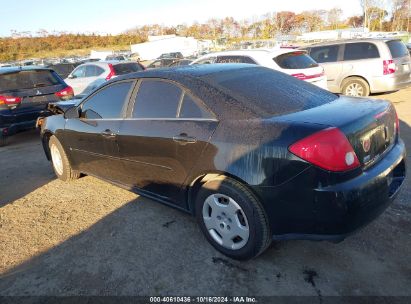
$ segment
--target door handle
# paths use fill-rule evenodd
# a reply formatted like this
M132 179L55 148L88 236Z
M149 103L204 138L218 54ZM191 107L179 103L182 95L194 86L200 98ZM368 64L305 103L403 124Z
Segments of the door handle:
M182 145L185 145L191 143L196 143L197 141L198 140L194 137L191 137L189 136L185 133L181 133L181 134L177 136L173 136L173 141L177 142Z
M115 138L116 136L116 134L110 130L108 129L104 130L106 131L101 132L101 135L106 138L111 139Z

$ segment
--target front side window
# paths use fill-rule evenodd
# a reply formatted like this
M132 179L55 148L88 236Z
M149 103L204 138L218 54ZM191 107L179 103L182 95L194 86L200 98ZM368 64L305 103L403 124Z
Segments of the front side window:
M106 87L96 93L83 103L82 108L81 114L81 118L88 119L114 119L122 117L123 108L127 97L134 82L123 82L114 84Z
M178 106L182 96L182 89L172 83L159 80L143 80L140 85L135 102L132 117L135 118L176 118Z
M375 44L371 43L350 43L345 45L344 56L344 60L356 60L367 59L378 58L380 57L379 52Z
M311 48L310 56L318 63L336 62L338 61L338 57L339 45L329 45L331 46L327 46L315 47Z

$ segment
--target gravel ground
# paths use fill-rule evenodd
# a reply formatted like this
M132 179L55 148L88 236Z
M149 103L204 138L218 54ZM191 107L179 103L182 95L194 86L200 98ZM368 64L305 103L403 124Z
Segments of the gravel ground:
M0 149L0 295L231 295L303 295L321 297L329 295L411 296L411 230L410 181L408 178L399 197L383 215L363 230L339 244L302 241L277 242L263 255L249 262L237 262L220 255L204 239L194 219L188 215L91 177L86 177L71 183L64 183L55 179L49 162L45 159L37 132L31 131L13 136L8 146ZM393 94L374 96L394 101L401 119L401 134L411 152L411 88Z

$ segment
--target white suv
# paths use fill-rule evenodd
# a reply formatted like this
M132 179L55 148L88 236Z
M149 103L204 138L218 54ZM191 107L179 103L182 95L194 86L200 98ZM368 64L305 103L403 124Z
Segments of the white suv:
M196 64L223 63L242 63L255 64L283 72L302 80L309 82L322 88L327 90L327 79L324 73L324 69L317 64L307 53L307 51L290 49L280 49L276 50L243 50L212 53L205 55L192 62L191 65Z
M104 62L100 61L98 62L91 62L83 64L74 69L65 80L66 83L73 88L75 95L86 94L92 91L105 82L116 76L140 71L146 68L137 62L115 61Z

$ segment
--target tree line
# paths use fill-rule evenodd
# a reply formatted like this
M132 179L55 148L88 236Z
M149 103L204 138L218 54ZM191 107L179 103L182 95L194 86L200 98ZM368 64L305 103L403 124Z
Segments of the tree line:
M119 35L109 35L103 36L95 34L71 34L63 32L54 32L50 33L42 29L34 33L12 31L10 38L0 38L0 61L16 60L35 56L43 50L55 51L60 50L71 50L93 48L105 48L113 46L125 46L146 41L149 35L159 35L174 34L182 36L190 36L199 39L210 39L214 40L223 38L227 40L256 39L269 39L274 38L278 35L298 35L306 32L341 29L351 27L365 27L372 31L409 31L411 27L410 19L411 9L410 5L411 0L359 0L363 10L362 14L343 20L343 11L338 7L328 10L315 10L305 11L298 14L290 11L284 11L273 13L269 13L249 19L237 20L231 16L220 19L213 18L204 23L182 24L174 26L166 26L158 24L146 25L130 29Z

